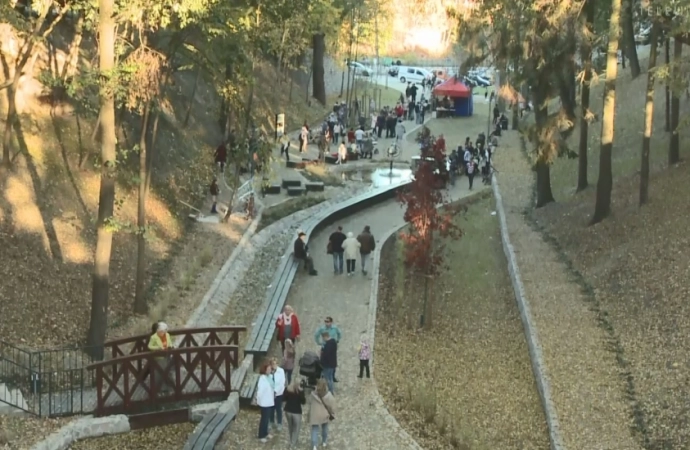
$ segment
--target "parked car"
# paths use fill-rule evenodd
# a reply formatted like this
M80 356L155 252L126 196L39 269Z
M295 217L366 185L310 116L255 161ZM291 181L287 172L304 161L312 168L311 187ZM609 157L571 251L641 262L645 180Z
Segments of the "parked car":
M348 63L348 65L351 69L355 71L355 75L363 76L367 77L373 75L373 70L369 67L359 62L355 61Z
M411 82L414 83L420 83L424 80L432 79L433 75L429 70L423 68L415 67L399 66L399 79L401 83Z

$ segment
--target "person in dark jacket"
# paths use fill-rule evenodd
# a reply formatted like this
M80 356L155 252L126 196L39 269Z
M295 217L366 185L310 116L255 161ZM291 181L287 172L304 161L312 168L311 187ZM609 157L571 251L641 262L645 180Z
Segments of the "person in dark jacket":
M223 173L227 158L227 150L226 143L221 143L216 149L214 155L214 160L216 164L220 166L220 172Z
M212 197L212 201L211 214L217 214L217 198L220 192L219 189L216 178L213 178L212 182L209 189L209 193L210 193Z
M346 237L342 230L342 226L338 226L336 231L331 234L329 238L329 252L333 255L334 274L343 274L343 269L344 255L343 242L345 241Z
M307 270L311 276L318 275L313 265L313 260L309 254L308 246L305 241L306 239L306 233L302 232L299 232L298 237L295 241L293 250L294 256L296 259L304 261L305 265L305 270Z
M370 230L370 226L365 226L361 234L356 238L360 243L360 252L361 260L362 274L366 276L367 272L368 263L370 256L371 252L375 249L375 241L373 236Z
M284 394L284 408L283 408L286 418L288 427L290 448L297 448L302 420L302 406L306 404L306 397L303 389L301 388L299 379L296 377L287 388Z
M330 336L327 330L322 333L322 338L325 342L321 351L320 361L322 368L322 376L326 381L330 392L334 394L334 375L337 364L337 342L335 338Z

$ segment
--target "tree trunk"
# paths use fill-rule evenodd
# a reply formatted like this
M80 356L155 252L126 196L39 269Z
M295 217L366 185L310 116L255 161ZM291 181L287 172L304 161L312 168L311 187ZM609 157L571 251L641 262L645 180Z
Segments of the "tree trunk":
M625 8L623 20L623 33L625 53L629 60L631 73L633 79L639 76L641 72L641 70L636 48L635 42L633 18L633 4L634 0L625 0L624 8Z
M8 109L3 137L3 166L7 168L11 168L11 149L12 135L11 131L14 126L16 121L18 120L16 108L16 93L19 83L19 77L14 76L12 83L8 88L7 95L8 105Z
M620 24L621 0L612 0L612 6L609 24L609 35L603 110L602 115L602 126L600 156L595 208L591 223L595 224L601 222L611 213L611 196L613 180L612 167L612 151L614 136L617 65L617 51L620 35Z
M80 11L78 17L75 27L75 33L69 48L68 56L63 68L60 78L64 81L76 71L79 58L79 52L83 36L84 14Z
M665 85L665 131L667 132L671 131L670 106L671 102L670 97L670 88L668 80ZM665 63L666 67L670 67L670 39L667 37L665 40Z
M578 157L578 173L577 192L582 191L588 187L588 129L589 121L586 116L589 112L590 98L590 85L592 77L592 50L593 26L595 7L593 0L588 0L585 6L585 22L584 26L587 37L582 41L581 50L581 60L584 67L584 77L580 92L581 99L580 135Z
M133 309L135 314L146 314L148 307L145 296L146 262L146 211L148 163L147 144L147 135L151 105L149 102L145 108L142 119L142 126L139 144L139 175L138 198L137 233L137 265L136 274L135 295Z
M671 134L668 158L669 165L675 164L680 161L679 144L679 140L680 136L678 132L680 109L680 92L675 88L671 93L672 97L671 102L671 112L670 116L671 122ZM672 72L672 79L677 80L681 78L682 56L682 42L678 39L674 39L674 50Z
M312 91L313 97L323 105L326 106L326 97L324 59L325 55L325 34L321 33L313 34L313 55L312 59L313 85Z
M656 65L657 55L657 44L659 28L659 23L653 22L650 39L650 51L646 94L645 113L645 120L644 133L642 145L640 173L639 200L640 207L648 202L648 198L649 174L650 170L650 158L651 137L653 133L654 92L655 88L654 69Z
M100 92L101 162L101 174L96 244L92 282L92 298L90 324L86 344L91 348L90 353L95 359L102 359L108 321L109 279L113 232L110 223L112 219L115 193L116 141L115 116L115 103L112 90L105 88L105 82ZM100 73L109 74L115 68L115 35L114 0L99 0L99 45Z
M44 6L40 15L35 22L31 35L26 37L24 45L20 48L11 81L6 87L8 88L8 112L3 137L3 165L8 169L11 165L11 131L17 120L18 120L16 106L16 96L21 78L28 63L32 58L36 42L48 36L56 25L60 22L69 8L70 4L69 1L64 5L49 26L44 29L44 27L52 2Z
M537 92L535 96L535 119L537 126L537 160L536 164L537 184L537 196L536 207L538 208L555 201L550 184L550 168L547 156L548 150L545 150L552 144L546 140L548 121L548 109L544 106L537 105L544 105L545 98L542 93ZM537 91L543 91L543 89L538 88Z
M201 76L201 65L197 69L195 80L192 92L190 96L189 102L183 123L183 128L187 128L194 102L198 86Z

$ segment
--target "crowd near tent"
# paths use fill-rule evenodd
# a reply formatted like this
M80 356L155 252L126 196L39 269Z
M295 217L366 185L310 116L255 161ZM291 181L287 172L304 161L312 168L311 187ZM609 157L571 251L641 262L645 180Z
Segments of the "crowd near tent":
M473 101L472 90L456 78L452 77L435 87L432 92L436 97L448 97L454 106L453 108L456 116L468 117L473 115Z

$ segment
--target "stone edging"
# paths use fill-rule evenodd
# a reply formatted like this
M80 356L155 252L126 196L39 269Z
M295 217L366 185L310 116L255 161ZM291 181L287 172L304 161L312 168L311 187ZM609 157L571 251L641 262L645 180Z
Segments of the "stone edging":
M47 437L47 438L31 447L31 450L67 450L75 441L108 435L129 433L131 429L129 419L126 415L112 415L104 417L98 417L88 416L72 421ZM232 413L236 415L239 411L239 396L238 392L232 392L226 401L214 403L197 405L189 409L189 418L191 422L201 422L205 415L219 413Z
M211 305L213 298L228 275L233 266L248 245L255 234L262 217L263 211L261 209L245 232L235 248L218 273L210 287L200 303L197 307L192 315L186 323L184 328L193 328L201 325L200 323L208 309L215 305ZM237 270L232 271L237 272Z
M368 333L368 337L371 349L372 360L376 358L375 345L375 340L377 309L380 269L380 257L383 246L388 240L392 236L408 224L403 224L389 230L380 237L378 241L379 242L372 256L372 262L374 262L374 269L372 275L371 290L369 302ZM375 364L371 363L370 367L372 374L372 379L375 391L375 402L376 406L381 408L385 415L384 419L389 425L389 426L397 431L398 435L408 442L411 449L418 450L424 450L414 439L399 423L387 408L379 391L375 371Z
M533 372L541 400L549 432L551 450L566 450L560 432L558 416L551 397L550 383L543 358L542 351L537 331L535 326L528 299L526 298L514 249L511 243L507 224L507 220L496 175L492 176L492 187L499 219L503 250L506 256L508 269L516 301L520 312L530 356Z

